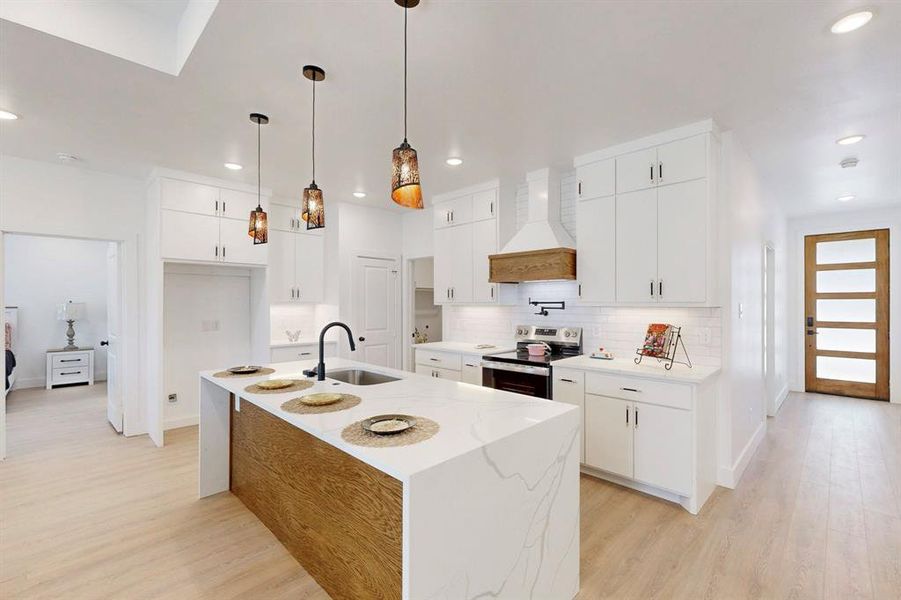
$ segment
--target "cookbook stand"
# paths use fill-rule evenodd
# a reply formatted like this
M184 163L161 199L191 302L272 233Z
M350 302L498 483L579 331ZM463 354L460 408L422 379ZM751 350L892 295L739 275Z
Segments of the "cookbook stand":
M641 364L642 358L646 356L656 358L658 362L665 362L664 368L670 371L674 363L682 364L692 368L692 364L689 357L681 336L681 327L672 327L673 333L675 339L669 344L664 355L660 356L656 356L652 354L645 354L644 348L636 350L637 357L633 360L635 364ZM685 360L675 360L680 346Z

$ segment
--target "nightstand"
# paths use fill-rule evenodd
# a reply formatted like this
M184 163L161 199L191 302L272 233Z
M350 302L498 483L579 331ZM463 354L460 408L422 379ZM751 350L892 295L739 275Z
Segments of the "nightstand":
M81 383L94 384L94 349L82 347L75 349L51 349L46 352L46 389L50 389L55 386Z

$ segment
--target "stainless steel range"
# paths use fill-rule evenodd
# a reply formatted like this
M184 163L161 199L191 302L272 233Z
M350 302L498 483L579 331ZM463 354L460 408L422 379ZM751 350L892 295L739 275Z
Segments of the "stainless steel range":
M515 339L517 343L517 352L482 356L483 386L548 399L552 399L552 361L567 357L580 355L582 351L582 329L575 327L561 327L527 326L520 325L515 328ZM531 355L528 351L529 344L543 344L546 346L544 355Z

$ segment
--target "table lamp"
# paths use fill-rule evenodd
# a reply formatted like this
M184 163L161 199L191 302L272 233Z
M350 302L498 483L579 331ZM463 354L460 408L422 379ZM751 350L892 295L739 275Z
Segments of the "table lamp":
M84 319L85 315L85 304L80 302L75 302L69 301L58 306L57 319L68 323L66 334L68 341L68 345L63 349L68 350L78 349L74 342L75 332L73 325L76 320Z

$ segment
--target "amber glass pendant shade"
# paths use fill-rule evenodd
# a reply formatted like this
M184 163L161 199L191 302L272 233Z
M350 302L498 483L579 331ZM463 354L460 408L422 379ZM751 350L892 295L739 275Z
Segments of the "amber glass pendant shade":
M312 182L308 188L304 188L302 204L303 208L302 217L306 222L306 229L311 230L325 227L324 208L324 199L322 190L318 188L315 182Z
M393 150L392 163L392 200L399 205L409 208L420 209L424 208L420 183L420 178L417 154L416 150L411 147L405 139L401 145Z
M253 239L254 245L268 243L268 220L267 213L259 206L250 213L249 226L249 234Z

